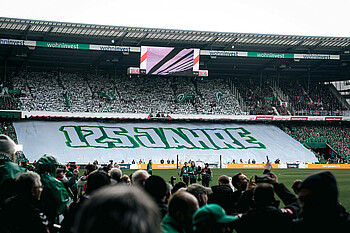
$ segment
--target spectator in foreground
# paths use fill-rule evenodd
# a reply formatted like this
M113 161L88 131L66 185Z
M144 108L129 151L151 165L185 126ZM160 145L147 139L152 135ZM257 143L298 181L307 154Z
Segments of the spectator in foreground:
M148 178L150 176L147 171L143 170L139 170L135 171L132 175L132 183L133 185L137 185L141 187L144 187L145 186L145 182Z
M277 177L272 172L267 179L269 183L259 183L253 190L253 197L254 207L247 211L242 216L237 222L235 228L238 233L247 232L280 232L282 228L287 231L291 228L293 221L297 216L299 210L299 206L296 198L282 183L278 183ZM285 205L285 209L278 209L279 202L275 200L274 193L276 193ZM273 221L273 227L261 227L267 224L265 223ZM247 187L253 187L249 183Z
M171 192L172 195L178 191L179 189L184 188L185 188L186 190L187 186L183 181L180 181L176 183L172 189Z
M35 170L41 177L41 181L43 185L43 190L41 199L47 212L46 212L50 222L54 223L58 222L57 217L65 211L69 202L69 195L65 187L62 182L56 179L56 168L59 164L54 156L44 154L35 164L36 169Z
M1 208L5 200L10 197L14 195L15 188L14 183L15 179L22 173L26 171L26 169L19 166L15 162L16 143L12 139L6 135L0 133L0 208Z
M167 193L168 189L167 184L163 178L159 176L153 175L152 175L146 180L144 190L153 198L157 205L160 212L161 218L162 218L166 215L167 211Z
M191 184L191 185L187 187L186 191L190 193L195 196L198 201L199 205L199 207L201 207L207 204L208 200L208 194L211 190L211 189L200 184L194 183L196 184Z
M121 178L121 183L122 183L126 185L131 185L131 180L129 176L127 175L123 175Z
M204 206L197 210L193 216L193 225L194 233L212 233L216 232L225 233L231 233L233 230L233 222L239 218L231 215L227 215L222 207L216 204L209 204Z
M338 200L338 189L336 180L332 173L326 171L311 175L304 180L301 184L298 193L301 206L300 219L296 222L294 232L308 232L348 232L350 228L350 216L341 205Z
M78 201L74 202L69 206L68 211L65 212L65 215L61 225L61 229L60 232L63 233L72 233L74 229L73 230L74 220L77 215L77 213L85 201L89 199L92 194L103 187L111 184L111 180L107 173L103 171L99 171L97 170L93 172L87 177L86 188L86 192L82 195Z
M249 180L245 175L241 173L236 173L232 178L232 184L236 190L233 195L233 200L234 204L236 204L240 198L244 191L246 191L246 190Z
M224 209L227 214L233 214L234 210L234 206L233 191L231 187L230 186L230 180L228 176L224 175L223 175L219 177L217 186L213 186L211 187L212 191L212 193L208 195L208 203L214 203L219 205Z
M111 183L113 184L120 183L121 181L122 173L121 169L117 168L112 168L110 172L111 179Z
M136 233L160 233L160 217L155 204L151 198L143 191L136 187L129 187L118 185L116 186L110 186L102 188L93 194L90 199L85 202L78 214L75 224L75 233L119 232Z
M297 195L299 191L300 187L300 186L302 182L301 180L295 180L292 185L291 187L295 194Z
M192 219L193 215L199 207L197 199L191 194L185 191L178 191L170 198L168 208L168 214L164 217L162 221L161 226L163 233L192 233Z
M17 195L7 200L5 205L0 214L1 223L0 226L0 232L9 232L14 233L31 232L46 233L51 231L52 226L49 222L47 217L43 210L41 203L39 202L42 190L43 190L39 174L32 172L26 172L19 175L15 181L16 191Z
M78 169L73 169L73 172L69 171L66 166L61 166L63 167L59 167L56 172L56 179L60 180L64 185L71 199L75 201L77 200L77 187L76 185L78 180L78 176L79 172Z
M92 164L89 164L85 166L85 168L84 175L80 177L80 178L77 183L77 192L78 198L85 193L85 189L84 189L87 179L88 175L97 169L96 165Z

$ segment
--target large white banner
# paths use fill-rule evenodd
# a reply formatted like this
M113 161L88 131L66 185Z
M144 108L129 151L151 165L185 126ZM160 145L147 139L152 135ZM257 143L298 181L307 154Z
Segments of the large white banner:
M45 153L55 155L61 163L75 161L79 163L87 163L96 160L100 162L107 162L111 159L118 162L122 160L129 164L132 160L138 161L141 159L146 162L151 158L155 164L161 159L176 159L177 155L181 158L188 158L192 155L196 157L202 156L204 161L212 161L213 156L219 158L221 154L224 162L231 162L234 158L237 162L241 159L245 161L255 159L258 163L265 162L268 155L271 161L280 158L281 162L317 162L315 156L301 144L290 137L277 127L272 125L258 124L242 124L224 123L220 124L200 123L111 123L65 121L60 122L42 121L23 121L14 123L19 142L23 147L23 151L30 161L38 160Z

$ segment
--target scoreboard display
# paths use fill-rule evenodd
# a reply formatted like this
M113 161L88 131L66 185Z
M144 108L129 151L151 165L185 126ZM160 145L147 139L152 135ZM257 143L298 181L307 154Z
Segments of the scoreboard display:
M148 75L160 75L193 76L197 76L199 72L199 49L194 49L192 48L188 49L168 47L157 47L141 46L140 69L140 73Z

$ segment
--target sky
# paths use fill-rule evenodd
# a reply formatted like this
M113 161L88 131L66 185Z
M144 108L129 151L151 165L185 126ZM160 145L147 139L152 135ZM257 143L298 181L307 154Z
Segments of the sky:
M163 0L125 0L121 1L115 0L61 0L57 1L47 0L22 0L10 1L1 1L0 12L0 17L79 23L119 26L174 29L223 32L268 34L314 36L346 37L350 37L350 19L349 14L350 0L292 0L215 0L179 0L175 1Z

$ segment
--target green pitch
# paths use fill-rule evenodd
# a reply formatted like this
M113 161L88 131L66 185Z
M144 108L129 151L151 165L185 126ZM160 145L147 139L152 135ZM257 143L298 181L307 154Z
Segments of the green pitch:
M339 200L349 212L350 210L350 170L342 169L334 169L329 171L335 175L337 180L339 192ZM272 170L277 176L280 183L284 183L291 190L291 186L295 179L299 179L303 180L303 179L312 174L313 174L318 172L322 170L310 169L276 169ZM241 172L245 174L249 178L254 175L263 173L263 169L212 169L214 176L211 185L217 185L217 180L219 176L223 175L227 175L231 177L236 173ZM170 177L173 176L177 177L175 183L179 181L179 174L180 170L172 169L165 169L163 170L153 170L153 175L158 175L164 178L168 182L170 182ZM122 170L123 174L129 175L136 170Z

